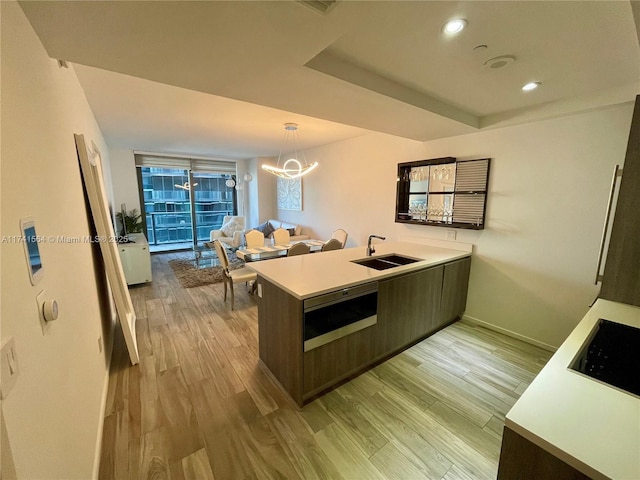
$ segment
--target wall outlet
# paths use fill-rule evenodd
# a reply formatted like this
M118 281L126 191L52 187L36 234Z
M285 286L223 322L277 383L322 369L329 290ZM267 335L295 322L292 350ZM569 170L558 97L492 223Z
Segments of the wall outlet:
M19 373L17 357L15 346L15 342L13 337L10 337L5 340L0 348L1 361L0 362L1 369L0 376L0 399L6 399L9 393L15 384Z
M446 235L446 239L449 240L456 240L456 236L457 232L454 230L447 230Z

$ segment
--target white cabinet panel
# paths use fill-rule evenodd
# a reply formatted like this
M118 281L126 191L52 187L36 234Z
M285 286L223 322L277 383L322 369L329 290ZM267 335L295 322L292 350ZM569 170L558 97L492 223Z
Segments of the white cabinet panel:
M134 243L119 244L118 248L120 255L122 265L127 283L129 285L152 282L151 263L148 243L143 233L128 234L129 239Z

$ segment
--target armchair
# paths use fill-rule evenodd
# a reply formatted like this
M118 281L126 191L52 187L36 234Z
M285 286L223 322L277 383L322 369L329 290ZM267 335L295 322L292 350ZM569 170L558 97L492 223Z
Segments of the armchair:
M210 241L218 240L226 247L236 249L242 245L245 226L245 217L241 216L224 216L222 225L219 230L211 230L210 235Z

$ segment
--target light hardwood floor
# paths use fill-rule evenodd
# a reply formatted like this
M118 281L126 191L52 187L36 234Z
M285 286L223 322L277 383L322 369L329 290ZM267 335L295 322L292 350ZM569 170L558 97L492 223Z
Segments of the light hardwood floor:
M549 352L466 322L456 323L299 410L258 361L257 310L254 298L237 285L236 311L223 302L222 284L186 289L181 288L167 262L173 254L153 255L153 284L130 289L138 320L139 365L130 367L120 332L116 334L105 416L100 471L100 479L298 479L495 479L505 415L550 356Z

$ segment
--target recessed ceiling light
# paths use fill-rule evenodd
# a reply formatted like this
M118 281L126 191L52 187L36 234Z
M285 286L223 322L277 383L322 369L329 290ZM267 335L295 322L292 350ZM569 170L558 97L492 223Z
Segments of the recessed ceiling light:
M465 28L467 24L466 20L462 19L455 19L447 22L443 27L443 32L447 35L453 35L458 33Z
M523 92L524 91L529 91L533 90L537 88L541 85L541 82L530 82L526 84L522 87Z

